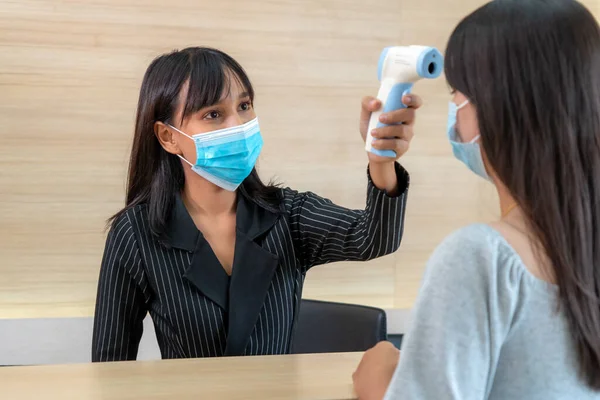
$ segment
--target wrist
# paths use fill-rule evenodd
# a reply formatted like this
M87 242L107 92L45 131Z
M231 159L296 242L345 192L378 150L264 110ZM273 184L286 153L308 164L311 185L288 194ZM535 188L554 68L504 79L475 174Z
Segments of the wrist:
M396 172L395 161L388 162L379 162L375 163L371 162L369 164L369 171L372 182L379 189L385 191L388 195L393 196L397 195L398 187L398 180Z

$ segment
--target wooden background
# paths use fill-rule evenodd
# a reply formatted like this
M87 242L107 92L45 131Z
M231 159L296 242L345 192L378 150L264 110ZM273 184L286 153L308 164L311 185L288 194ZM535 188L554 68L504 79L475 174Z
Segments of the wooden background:
M484 2L479 0L382 0L375 3L358 0L276 0L248 1L218 0L0 0L0 313L0 318L92 316L99 267L105 239L104 220L123 205L125 175L138 91L145 68L159 53L194 45L215 46L229 53L247 69L257 91L256 105L266 143L259 167L263 179L273 177L296 189L313 191L349 207L364 207L366 155L357 128L361 96L377 94L377 61L382 48L389 45L429 44L443 51L451 30L460 18ZM368 263L340 263L315 268L308 276L304 297L369 304L387 308L411 308L419 286L423 267L432 250L450 231L472 221L487 219L497 214L495 194L489 184L476 177L452 157L445 135L448 92L443 76L435 81L419 81L415 89L426 101L419 115L412 149L401 161L412 175L405 236L399 253ZM584 0L587 5L600 15L598 0Z

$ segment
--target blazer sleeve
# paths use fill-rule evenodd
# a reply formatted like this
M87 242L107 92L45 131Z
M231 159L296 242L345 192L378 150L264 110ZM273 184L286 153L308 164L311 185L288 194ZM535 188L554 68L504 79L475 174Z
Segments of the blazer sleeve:
M402 237L407 194L409 185L409 175L400 164L395 163L400 195L393 197L388 195L373 184L368 169L367 172L368 182L366 206L363 210L352 210L336 205L329 200L311 192L293 193L289 208L292 237L297 254L306 269L316 265L339 261L366 261L395 252L399 247Z
M143 321L147 311L144 293L140 286L144 283L141 258L133 230L129 215L125 214L113 223L108 235L101 266L96 301L92 343L92 362L135 360L143 330Z

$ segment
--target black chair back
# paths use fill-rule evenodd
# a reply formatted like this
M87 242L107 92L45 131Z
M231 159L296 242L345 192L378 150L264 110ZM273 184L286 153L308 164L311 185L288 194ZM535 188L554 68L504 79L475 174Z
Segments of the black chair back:
M382 341L387 340L387 323L385 311L377 308L358 305L310 300L302 300L292 347L292 354L343 352L358 352L365 351Z

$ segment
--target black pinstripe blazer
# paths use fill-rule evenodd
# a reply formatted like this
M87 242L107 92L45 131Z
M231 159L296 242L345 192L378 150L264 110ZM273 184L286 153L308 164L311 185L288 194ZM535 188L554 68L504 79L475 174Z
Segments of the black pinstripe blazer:
M99 279L93 333L92 361L132 360L136 358L145 316L149 313L154 323L162 358L191 358L216 356L284 354L289 353L306 271L314 265L347 260L370 260L396 251L401 241L409 177L405 170L396 163L400 195L392 198L374 186L369 176L365 210L348 210L310 192L301 193L288 189L281 190L281 213L274 213L238 195L236 239L232 275L227 275L178 196L168 226L168 239L164 243L152 236L149 230L146 207L142 205L129 210L116 220L108 234Z

